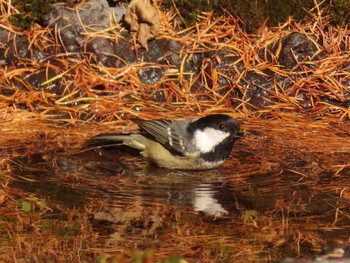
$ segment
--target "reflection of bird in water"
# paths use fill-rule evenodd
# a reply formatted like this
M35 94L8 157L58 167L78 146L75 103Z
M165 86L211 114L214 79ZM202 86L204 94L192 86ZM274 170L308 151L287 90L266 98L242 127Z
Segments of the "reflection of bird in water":
M228 212L218 201L215 197L215 190L211 188L211 184L200 184L199 186L194 189L194 197L193 201L194 209L197 211L202 212L208 215L222 216L225 215L229 214L229 210Z

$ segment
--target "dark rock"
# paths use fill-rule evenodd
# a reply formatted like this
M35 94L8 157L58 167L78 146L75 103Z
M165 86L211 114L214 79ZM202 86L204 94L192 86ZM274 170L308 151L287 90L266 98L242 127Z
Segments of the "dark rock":
M288 69L293 69L295 70L299 68L301 72L303 70L296 66L300 63L305 62L316 61L321 59L325 54L320 49L316 40L310 38L305 35L300 33L294 32L284 38L277 41L266 48L259 51L259 56L264 60L269 61L272 63L278 63ZM316 67L310 63L311 64L303 65L309 68Z
M56 27L60 33L60 38L66 51L71 52L90 52L96 62L104 66L117 68L125 66L126 63L137 63L138 61L158 63L168 65L180 66L181 60L179 53L181 46L179 42L165 39L155 40L150 43L148 53L141 50L136 51L131 48L129 42L131 35L125 32L121 33L121 37L114 41L101 37L95 37L90 40L85 36L91 33L103 30L110 28L110 21L113 11L121 18L125 12L118 7L110 8L107 2L103 0L90 0L79 6L77 10L67 8L61 4L54 4L52 10L45 18L45 24L53 28ZM152 84L158 81L164 75L165 67L155 67L141 69L138 73L141 82L147 84ZM139 57L135 56L139 53Z
M208 57L210 60L209 66L206 67L206 71L209 76L213 76L213 71L214 69L217 73L216 85L219 87L231 87L233 86L238 75L244 70L244 64L240 61L238 56L232 56L232 54L225 50L221 50L216 52L210 52Z
M275 87L274 84L274 76L269 73L265 75L260 75L254 72L248 72L242 81L241 85L245 88L245 92L243 98L244 101L248 101L251 106L256 109L262 109L266 106L271 104L273 91Z
M301 62L305 62L319 60L322 56L322 54L318 54L319 48L315 43L315 41L313 41L305 35L300 33L293 33L282 40L282 47L281 52L278 58L279 63L284 66L288 69L291 69L297 66Z
M29 48L29 43L27 38L23 36L19 36L12 33L4 29L0 29L0 42L5 44L3 47L0 47L0 64L16 64L19 60L24 59L28 59L31 61L36 61L41 62L51 55L57 52L57 50L55 50L51 47L41 50L33 46Z
M181 48L181 44L175 41L166 39L162 39L158 40L154 40L149 43L149 51L141 54L140 60L146 62L157 62L162 65L173 65L179 68L181 63L181 59L179 53ZM159 81L159 80L164 74L167 68L167 67L158 66L151 65L149 68L145 67L138 71L138 76L141 81L146 84L153 84Z
M96 60L96 62L108 67L114 67L118 68L124 66L126 62L123 62L123 56L114 56L115 52L117 48L117 44L110 41L108 39L97 37L88 42L86 46L86 51L90 52L95 55L94 56Z
M137 74L139 78L143 83L148 84L154 84L159 81L162 76L164 75L165 69L164 69L160 67L153 67L154 66L147 68L148 67L144 67L137 72Z
M107 29L110 28L110 19L112 15L112 12L116 12L116 17L121 17L122 15L120 8L110 8L106 0L88 0L76 9L67 9L64 4L61 3L53 4L50 13L45 16L44 24L53 28L57 27L60 33L63 44L65 48L68 52L81 51L84 47L86 34ZM102 42L102 47L105 48L106 44ZM95 50L98 49L95 44Z
M8 42L10 37L11 37L11 33L7 30L3 28L0 28L0 42L2 43L6 43Z
M59 74L50 68L47 69L44 69L37 72L35 72L29 75L28 78L25 78L33 89L38 91L41 90L45 90L45 91L55 95L62 95L65 89L65 86L61 83L61 79L59 78L56 79L49 83L45 85L41 85Z
M25 37L19 36L12 40L16 43L16 45L12 45L10 49L11 53L14 54L15 57L20 58L26 58L31 59L31 53L29 49L29 45L28 41Z
M0 66L4 65L8 65L12 63L16 63L16 59L12 53L8 52L7 48L5 47L0 47Z
M158 40L154 40L149 43L149 51L147 52L141 52L140 55L139 60L141 60L147 62L157 62L161 64L168 65L175 65L180 68L181 60L179 53L181 48L182 47L180 43L172 40L164 39L160 39Z

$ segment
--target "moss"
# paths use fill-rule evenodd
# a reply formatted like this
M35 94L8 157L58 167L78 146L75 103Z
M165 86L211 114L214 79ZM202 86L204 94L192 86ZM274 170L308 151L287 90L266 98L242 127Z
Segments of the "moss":
M240 0L224 0L220 1L216 0L180 0L176 2L176 6L184 19L186 26L192 26L196 21L196 17L202 12L207 12L211 11L220 16L225 10L234 15L238 16L242 19L244 29L248 32L255 32L268 17L268 26L275 26L286 21L291 15L297 20L303 20L309 13L305 10L310 10L314 5L314 0L256 0L252 1ZM66 2L72 5L80 1L78 0L73 1L61 0L19 0L15 2L20 13L12 15L9 19L12 24L21 29L27 29L34 22L41 24L44 16L49 10L51 4L58 2ZM327 8L325 13L330 15L332 24L335 25L343 25L350 22L350 0L326 0L321 8ZM173 0L164 0L162 6L169 9L173 4ZM115 0L108 0L110 2Z
M264 22L268 18L267 24L270 26L275 26L286 21L291 16L298 20L304 20L309 14L307 10L311 10L314 6L314 0L253 0L255 1L237 0L209 1L210 0L181 0L176 2L176 7L179 10L185 21L186 26L193 25L197 15L204 11L212 11L218 15L222 15L224 10L241 18L243 23L243 27L247 32L254 33ZM323 10L325 15L329 14L333 24L344 24L349 22L350 6L350 0L326 0L322 5ZM169 0L165 0L162 5L165 7L171 7L173 1Z
M68 2L63 0L19 0L14 2L14 4L20 13L11 15L9 18L10 23L17 27L21 29L28 29L33 21L34 22L41 24L45 15L50 9L50 5L57 2Z
M194 24L196 21L196 16L202 12L206 12L211 11L216 8L214 7L220 5L220 1L198 0L194 0L190 1L186 0L180 0L176 1L176 6L179 11L180 11L181 15L184 19L186 26L190 26ZM164 1L163 2L163 6L166 7L170 7L174 4L172 0L166 0Z
M224 10L241 18L243 22L243 26L246 31L251 33L256 31L264 22L268 18L268 26L275 26L286 21L291 15L297 20L303 20L309 13L305 10L310 10L314 5L314 0L256 0L252 1L240 0L224 0L220 1L216 0L178 0L175 5L183 17L186 26L192 26L196 21L196 17L202 12L207 12L212 11L218 15L222 15ZM20 14L13 14L9 19L12 24L21 29L27 29L34 22L41 24L44 16L49 10L51 4L58 2L66 2L73 5L80 0L71 1L63 0L19 0L15 2ZM331 15L331 21L333 25L341 24L343 25L350 22L350 0L326 0L321 8L327 8L325 13ZM173 0L163 0L163 8L170 8L173 4ZM119 1L112 0L108 0L110 4Z
M332 18L331 22L332 22L333 25L347 25L350 21L350 0L334 0L333 2L332 0L332 5L330 7L330 14Z

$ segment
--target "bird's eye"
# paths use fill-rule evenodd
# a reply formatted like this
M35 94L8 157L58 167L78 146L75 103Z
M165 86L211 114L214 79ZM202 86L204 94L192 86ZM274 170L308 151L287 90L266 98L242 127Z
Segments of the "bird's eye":
M221 130L225 130L225 127L221 122L218 126L219 129Z

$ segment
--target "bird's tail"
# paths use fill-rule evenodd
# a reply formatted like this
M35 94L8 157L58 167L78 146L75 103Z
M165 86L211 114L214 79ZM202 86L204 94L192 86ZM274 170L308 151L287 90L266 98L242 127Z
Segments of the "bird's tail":
M90 138L85 142L85 146L89 149L99 148L103 148L107 149L112 148L119 147L124 145L124 141L128 139L128 135L105 133L107 134L100 134L94 137Z
M130 134L117 134L107 133L105 134L100 134L96 136L91 138L93 140L101 140L115 142L122 142L130 138Z
M92 140L108 142L119 143L122 145L128 146L135 149L139 150L143 150L145 149L145 145L146 138L139 134L129 134L125 135L121 134L101 134L92 138Z

